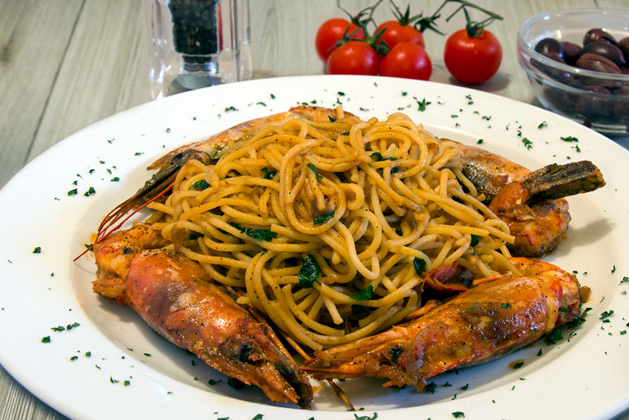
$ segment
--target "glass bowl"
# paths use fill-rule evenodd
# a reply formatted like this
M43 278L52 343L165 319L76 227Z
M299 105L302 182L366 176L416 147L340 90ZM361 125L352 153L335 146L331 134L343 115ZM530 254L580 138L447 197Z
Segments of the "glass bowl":
M629 57L622 74L613 74L581 69L549 58L536 51L535 47L539 41L545 38L553 38L561 42L570 42L583 47L583 37L589 29L601 28L616 38L617 42L629 35L629 10L619 9L568 9L538 14L525 21L518 32L518 61L525 71L536 96L543 106L552 111L606 134L626 134L629 130Z

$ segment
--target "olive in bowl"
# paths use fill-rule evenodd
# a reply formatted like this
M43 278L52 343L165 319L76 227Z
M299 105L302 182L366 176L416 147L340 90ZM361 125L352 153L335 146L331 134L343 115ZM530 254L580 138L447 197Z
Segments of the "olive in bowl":
M525 21L518 34L518 59L527 76L537 98L544 107L581 123L603 133L614 134L626 134L629 130L629 55L629 25L629 10L615 9L570 9L539 14Z

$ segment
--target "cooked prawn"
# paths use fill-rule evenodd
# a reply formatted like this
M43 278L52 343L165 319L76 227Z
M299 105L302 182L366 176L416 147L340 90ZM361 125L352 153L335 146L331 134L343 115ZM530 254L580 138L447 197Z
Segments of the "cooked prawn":
M308 381L276 336L269 324L253 315L235 302L235 293L229 289L217 286L199 264L179 254L161 249L167 243L149 225L138 225L130 229L116 232L94 246L94 250L98 272L98 278L93 285L97 293L130 306L154 329L174 344L189 350L213 368L244 383L260 387L273 402L295 403L305 408L309 408L312 398L312 390Z
M510 246L513 253L520 256L541 256L553 251L564 236L571 219L568 203L564 197L594 190L606 184L599 169L588 160L561 165L551 164L532 173L521 181L514 181L501 188L489 204L489 209L507 223L515 240Z
M318 379L370 377L386 379L384 387L411 385L421 390L429 378L446 371L489 361L503 356L535 341L555 328L579 317L580 288L576 277L549 263L523 258L512 258L511 261L524 275L504 275L481 283L430 310L426 314L407 324L394 327L385 332L318 353L315 358L308 361L302 369Z
M545 255L553 251L564 237L571 220L568 202L563 198L573 195L593 191L606 185L600 170L591 162L587 161L574 162L563 165L551 164L534 172L501 156L476 147L460 144L463 171L480 193L485 194L490 209L500 218L507 223L515 240L509 247L513 254L520 256L537 257Z

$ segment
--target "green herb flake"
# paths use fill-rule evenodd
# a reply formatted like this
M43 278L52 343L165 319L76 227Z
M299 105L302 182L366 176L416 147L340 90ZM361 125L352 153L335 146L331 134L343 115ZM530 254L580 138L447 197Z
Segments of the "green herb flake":
M560 139L566 142L578 142L578 138L571 136L567 136L565 137L560 137Z
M96 193L95 189L93 187L89 187L87 191L84 194L85 197L88 197Z
M318 278L320 273L320 267L317 262L315 258L311 255L307 255L301 268L298 275L299 282L302 287L312 287L315 281L318 283L320 283Z
M515 363L512 366L513 369L517 369L521 368L524 364L524 362L523 361L519 361Z
M431 383L426 384L423 390L423 392L433 394L437 391L437 384L434 382L429 382Z
M609 319L614 313L614 310L609 309L611 310L602 312L599 318L601 320L604 322L610 322Z
M372 299L373 287L374 286L370 285L369 286L359 292L355 294L350 296L352 299L364 301L365 300L370 300Z
M458 411L457 412L453 412L452 414L454 418L465 418L465 416L464 412Z
M502 308L506 309L511 308L511 304L507 303L501 303L501 308Z
M314 217L313 222L314 225L318 225L326 223L334 217L335 211L336 210L330 210L326 212L325 212Z
M42 249L40 249L42 248L38 246L34 248L32 252L34 254L40 254Z
M471 246L473 247L479 244L481 238L480 237L480 236L472 234L471 237L470 247Z
M469 386L469 384L464 385L463 387L459 388L464 391L468 390Z
M538 127L536 128L541 129L548 127L548 123L546 121L542 121L538 126Z
M116 182L120 181L120 178L118 177L114 177L112 178L111 178L110 182Z
M238 111L238 109L233 106L229 106L224 109L225 112Z
M76 189L73 189L67 192L68 197L69 196L73 196L78 194L78 189L74 188Z
M194 190L201 191L206 189L210 187L209 183L204 179L201 179L201 180L194 182L190 188L188 189L190 190Z
M379 152L375 152L370 155L371 158L374 162L378 162L384 160L384 159L381 153Z
M533 142L528 139L529 138L524 137L523 139L522 137L522 142L527 150L528 150L532 149L533 145Z
M431 104L431 102L426 100L424 97L421 101L420 101L416 99L416 100L418 107L418 111L423 112L425 111L427 106Z
M251 419L254 420L262 420L263 418L263 414L257 414Z
M478 139L476 143L479 144L483 144L484 140L485 139Z
M374 413L373 417L365 416L359 416L356 414L354 414L355 418L354 420L376 420L378 417L377 413ZM360 410L364 410L362 407Z
M319 174L317 169L315 165L311 163L307 163L307 167L311 169L314 173L317 179L322 179L322 176Z
M269 230L264 229L252 228L245 228L245 233L252 238L261 241L271 242L275 238L277 237L277 233Z
M75 356L71 356L69 360L71 361L75 361L78 360L78 356L74 355Z
M415 257L413 261L414 267L417 274L420 275L425 271L426 265L426 261L420 258L416 257Z
M41 339L42 344L43 343L49 343L51 342L51 338L50 336L46 336Z
M262 172L264 173L264 179L271 180L274 178L277 173L277 171L273 170L269 170L266 168L262 168Z

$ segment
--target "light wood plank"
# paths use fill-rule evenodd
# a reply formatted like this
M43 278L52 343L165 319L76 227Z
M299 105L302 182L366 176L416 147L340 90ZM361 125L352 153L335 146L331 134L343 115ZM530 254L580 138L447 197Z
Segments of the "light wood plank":
M98 0L86 0L78 20L73 38L70 44L41 122L29 158L32 159L58 141L97 121L121 111L150 100L148 88L142 89L141 84L146 82L146 73L143 66L146 61L146 50L142 48L144 28L139 22L142 1L114 0L105 2Z
M52 0L48 1L28 0L22 1L0 0L0 95L2 99L0 103L0 165L3 169L0 174L0 186L4 185L25 163L51 90L56 80L57 70L64 57L79 12L82 4L82 0Z

